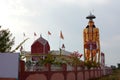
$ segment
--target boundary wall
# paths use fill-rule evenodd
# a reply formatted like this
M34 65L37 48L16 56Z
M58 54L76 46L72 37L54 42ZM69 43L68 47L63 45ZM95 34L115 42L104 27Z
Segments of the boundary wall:
M86 80L98 78L104 76L103 71L101 68L87 69L80 69L80 71L77 67L73 67L73 70L69 71L68 69L67 71L67 67L64 63L62 66L62 70L58 71L53 71L51 70L51 66L50 64L46 66L47 70L45 71L26 71L25 68L25 63L24 61L20 61L20 65L19 76L19 80ZM106 75L108 75L112 73L112 70L109 68L104 71L106 71Z

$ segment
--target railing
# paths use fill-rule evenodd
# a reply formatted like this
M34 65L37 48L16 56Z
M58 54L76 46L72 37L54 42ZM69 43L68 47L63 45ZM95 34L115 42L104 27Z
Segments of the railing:
M39 66L39 67L34 65L29 69L27 69L27 66L25 69L25 64L26 63L22 62L20 63L20 67L19 80L29 80L28 77L29 79L30 75L39 74L37 75L42 76L44 75L44 79L47 80L60 80L55 77L60 77L61 80L69 80L69 78L73 78L73 80L89 80L87 79L102 77L104 74L102 69L100 68L95 68L87 69L87 67L83 67L85 68L78 66L79 67L75 66L67 66L66 64L60 65L62 66L57 66L48 64L44 66ZM112 70L109 68L107 68L105 69L106 75L108 75L112 73ZM43 77L38 77L42 79ZM32 78L31 80L33 80ZM59 76L60 75L62 76Z

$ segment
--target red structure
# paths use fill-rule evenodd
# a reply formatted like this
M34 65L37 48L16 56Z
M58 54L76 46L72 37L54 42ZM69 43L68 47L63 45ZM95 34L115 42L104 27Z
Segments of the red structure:
M50 51L50 47L48 41L46 40L41 36L39 36L41 37L34 41L34 42L31 46L31 54L46 54Z
M73 70L68 71L67 69L67 65L63 64L61 67L63 68L59 71L52 71L52 68L50 64L45 67L46 68L45 71L25 71L25 63L24 61L20 61L20 65L19 76L19 80L90 80L88 79L95 80L97 78L99 78L105 75L103 75L103 70L100 68L87 69L83 68L84 69L79 69L79 67L75 66L74 65ZM106 75L108 75L112 73L112 69L108 68L105 69Z

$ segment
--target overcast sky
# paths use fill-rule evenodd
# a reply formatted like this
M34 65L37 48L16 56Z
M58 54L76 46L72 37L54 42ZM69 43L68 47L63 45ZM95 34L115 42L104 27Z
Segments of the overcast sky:
M65 45L66 50L72 52L77 50L78 51L83 54L83 30L86 26L88 24L88 20L85 17L89 15L90 11L97 17L94 21L97 28L98 27L100 31L101 52L104 52L106 57L106 65L117 65L117 63L120 63L120 42L119 44L120 38L120 8L120 0L0 0L0 24L4 29L9 28L11 32L15 38L15 46L17 46L26 37L23 37L23 33L25 33L27 39L27 37L31 38L24 44L25 50L30 51L31 45L35 39L37 39L42 33L42 37L48 40L50 44L51 50L59 50L60 40L59 35L61 30L62 32L65 40L61 40L61 44L64 43ZM48 36L47 32L50 31L52 35L48 37ZM34 35L34 31L37 35L36 38Z

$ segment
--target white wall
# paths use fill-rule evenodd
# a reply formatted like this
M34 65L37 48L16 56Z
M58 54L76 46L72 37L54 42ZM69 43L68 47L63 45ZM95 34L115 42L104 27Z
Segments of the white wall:
M18 78L18 74L19 62L19 53L0 53L0 78Z

